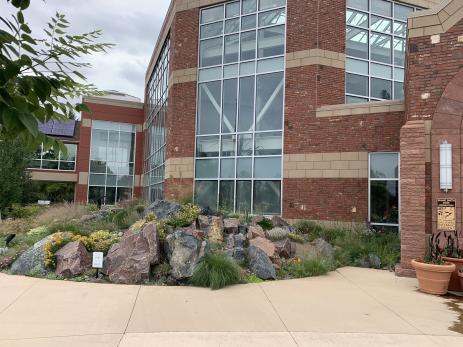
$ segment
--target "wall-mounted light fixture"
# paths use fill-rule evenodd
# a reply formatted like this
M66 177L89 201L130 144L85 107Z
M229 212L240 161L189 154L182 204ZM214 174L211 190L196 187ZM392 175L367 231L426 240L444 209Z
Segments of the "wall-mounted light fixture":
M446 192L452 189L452 144L447 143L447 141L440 144L440 188Z

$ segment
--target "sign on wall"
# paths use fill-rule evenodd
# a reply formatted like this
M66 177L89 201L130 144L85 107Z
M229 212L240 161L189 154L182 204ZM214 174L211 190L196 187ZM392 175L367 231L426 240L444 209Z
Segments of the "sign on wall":
M456 203L455 199L439 199L437 205L437 229L441 231L456 231Z

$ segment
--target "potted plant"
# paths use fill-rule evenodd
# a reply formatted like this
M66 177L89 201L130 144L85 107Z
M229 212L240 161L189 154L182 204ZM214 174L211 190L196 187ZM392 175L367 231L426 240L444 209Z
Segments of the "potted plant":
M445 235L447 239L447 247L445 248L444 255L442 258L444 261L449 262L455 264L456 268L454 272L452 273L450 281L448 290L453 291L463 291L463 287L460 280L459 273L463 268L463 250L460 246L458 235L458 232L454 231L451 235Z
M411 263L413 267L416 271L416 275L419 283L419 287L420 291L431 294L440 295L447 294L450 278L456 267L454 263L447 262L442 259L443 251L444 251L439 245L441 233L431 235L428 245L428 251L424 260L413 259Z
M458 274L460 282L460 285L462 289L463 287L463 269L461 269Z

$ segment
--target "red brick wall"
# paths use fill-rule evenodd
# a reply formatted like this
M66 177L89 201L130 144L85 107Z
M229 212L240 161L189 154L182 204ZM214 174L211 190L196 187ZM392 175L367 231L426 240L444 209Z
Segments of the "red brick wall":
M406 94L407 112L407 119L428 119L432 118L436 107L447 85L455 75L463 66L463 43L458 43L458 36L463 35L463 19L458 24L453 27L447 32L440 35L440 43L436 44L432 44L429 36L410 38L408 45L407 82ZM430 97L427 99L420 98L423 93L430 93Z
M283 206L283 214L285 218L339 221L365 222L368 215L368 179L342 178L331 179L327 178L319 178L307 179L284 179Z
M177 70L193 68L197 68L198 58L198 48L199 26L199 8L178 12L175 15L171 29L171 72Z
M91 111L90 113L82 112L82 120L87 119L107 121L118 122L142 125L144 118L144 110L135 108L109 105L86 102ZM83 126L83 121L80 124L80 141L77 156L77 172L89 172L91 136L91 128ZM140 175L143 173L143 150L144 138L142 132L137 132L136 137L136 145L135 166L134 175ZM88 184L81 184L77 183L75 195L76 202L87 203L88 188ZM142 190L137 187L134 191L134 197L137 198L141 197Z

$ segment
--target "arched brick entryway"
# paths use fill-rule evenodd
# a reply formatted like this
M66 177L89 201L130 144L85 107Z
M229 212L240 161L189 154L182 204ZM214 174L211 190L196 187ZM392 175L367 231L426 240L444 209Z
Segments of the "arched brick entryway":
M457 208L457 229L463 242L462 227L463 176L463 68L447 86L438 103L432 118L431 145L431 176L430 185L426 180L426 152L430 149L426 149L425 120L410 120L402 127L401 134L401 210L400 216L401 228L401 262L396 271L398 275L414 275L409 261L414 258L421 258L425 255L426 235L437 231L437 200L445 198L455 199ZM440 190L440 179L439 146L444 140L453 145L453 189L447 193ZM431 200L426 201L427 192L431 191ZM430 218L431 223L426 224L426 217ZM432 208L426 208L428 203Z

